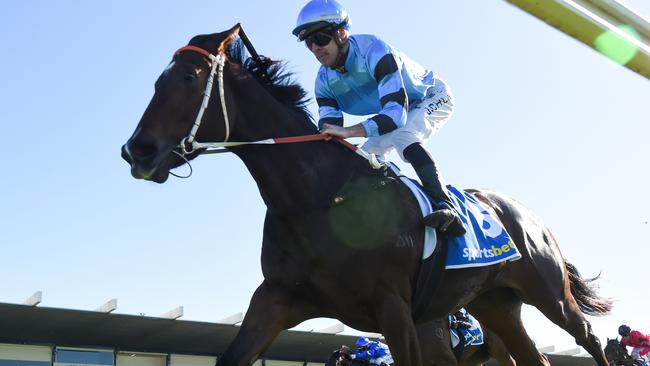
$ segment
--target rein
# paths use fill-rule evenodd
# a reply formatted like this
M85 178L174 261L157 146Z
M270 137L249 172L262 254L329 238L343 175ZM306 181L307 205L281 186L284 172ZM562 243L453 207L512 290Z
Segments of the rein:
M245 145L267 145L297 143L327 140L333 139L344 146L367 160L374 169L381 169L385 164L378 161L375 155L367 152L341 138L323 134L317 134L276 138L245 142L239 141L229 142L230 132L230 126L225 97L223 75L226 59L225 54L220 51L216 56L201 47L189 45L176 50L174 56L186 51L193 51L202 55L210 68L210 72L200 107L189 135L183 138L177 147L180 152L173 150L173 152L186 162L190 168L189 175L182 176L169 172L175 176L181 178L189 178L192 174L192 168L186 156L193 153L202 154L213 154L231 152L226 148ZM223 142L210 142L202 143L195 140L196 134L202 122L203 115L209 104L213 87L215 74L217 76L217 80L225 127L225 134ZM266 67L241 28L240 29L240 37L258 65L263 70L263 76L267 78Z

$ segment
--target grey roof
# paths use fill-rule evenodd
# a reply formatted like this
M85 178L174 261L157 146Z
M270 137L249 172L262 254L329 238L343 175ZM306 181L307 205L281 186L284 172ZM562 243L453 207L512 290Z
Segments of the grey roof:
M206 355L220 355L234 338L240 327L231 325L121 314L109 314L97 312L0 303L0 343L29 344L42 344L73 347L104 348L136 352L149 352ZM315 362L325 362L333 350L337 349L343 344L353 346L357 336L338 335L299 331L283 331L262 357L269 359ZM595 364L592 358L548 354L552 365L590 366ZM487 365L496 365L492 359Z
M129 351L192 354L203 355L220 355L234 338L239 326L203 322L175 320L134 315L116 314L108 314L96 312L0 303L0 343L50 344L60 346L89 347L103 347ZM295 361L324 362L332 352L343 344L353 345L357 337L298 331L283 331L263 356L264 358Z

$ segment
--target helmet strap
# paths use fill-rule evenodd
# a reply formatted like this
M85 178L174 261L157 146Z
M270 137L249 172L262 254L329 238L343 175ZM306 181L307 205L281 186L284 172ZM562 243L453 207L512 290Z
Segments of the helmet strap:
M344 41L340 38L338 34L335 34L334 40L338 48L338 52L336 60L334 64L331 68L341 73L346 73L345 64L349 50L349 39Z

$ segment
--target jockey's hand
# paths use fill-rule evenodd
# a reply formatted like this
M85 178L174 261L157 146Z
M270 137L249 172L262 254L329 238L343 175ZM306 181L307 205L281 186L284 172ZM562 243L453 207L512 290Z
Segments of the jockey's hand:
M320 132L323 134L328 135L331 137L349 138L348 133L345 127L338 126L325 123L322 127Z
M344 139L352 137L366 137L365 129L362 124L358 124L353 126L347 127L343 127L335 125L324 123L320 131L322 135L323 134L335 137L339 137Z

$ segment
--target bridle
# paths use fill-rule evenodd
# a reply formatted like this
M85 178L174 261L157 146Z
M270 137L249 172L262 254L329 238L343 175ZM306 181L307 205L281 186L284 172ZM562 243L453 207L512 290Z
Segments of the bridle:
M209 74L205 90L203 93L203 99L189 135L182 139L178 147L183 157L205 147L203 143L198 143L195 139L196 134L201 124L203 115L208 106L214 81L215 74L217 74L219 88L219 92L224 120L225 130L224 143L228 141L230 133L230 126L225 97L223 78L223 72L226 58L224 54L220 53L215 56L204 49L196 46L188 45L177 50L174 55L177 55L184 51L192 51L197 52L204 56L210 68L210 74Z
M229 152L226 148L236 146L256 144L282 144L302 142L327 140L333 137L322 134L318 134L267 139L263 140L243 142L228 141L230 136L230 125L225 96L223 76L226 59L226 55L221 51L215 55L200 47L191 45L187 45L179 49L174 53L174 57L183 52L189 51L196 52L202 55L207 63L210 70L205 89L203 93L203 98L193 125L188 136L184 137L172 152L177 155L189 165L190 171L188 175L182 176L169 172L175 176L181 178L189 178L193 172L187 156L194 153L203 154L209 154ZM215 74L216 75L225 128L224 140L220 142L196 142L196 134L202 122L203 115L209 104L213 87ZM386 165L379 161L374 154L370 154L343 139L335 137L335 140L367 160L374 169L380 169ZM239 36L262 72L262 77L267 77L266 65L261 59L240 26Z
M344 353L339 350L339 354L336 361L336 366L346 366L350 365L351 361L351 358L349 354Z
M179 48L174 54L174 57L185 51L191 51L196 52L202 55L208 64L210 71L203 95L203 99L189 135L182 139L177 147L180 152L178 155L189 163L185 156L196 152L207 153L211 149L219 149L221 153L225 147L241 145L243 143L232 142L228 142L230 135L230 126L225 97L223 77L223 72L226 61L226 56L222 48L219 48L219 53L215 55L200 47L190 45ZM225 127L225 133L223 142L211 143L200 143L195 140L196 133L201 124L203 115L209 104L214 81L215 73L217 76L220 98ZM263 62L261 58L252 45L241 25L237 24L238 29L237 33L257 65L262 71L262 77L266 78L268 74L267 69L267 64Z
M609 366L626 365L636 365L635 360L627 354L627 352L618 345L614 344L610 347L609 341L605 349L605 353ZM609 347L610 351L608 353L607 350ZM610 361L610 357L612 358Z

